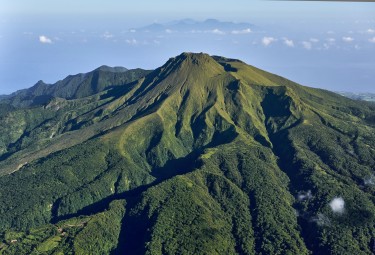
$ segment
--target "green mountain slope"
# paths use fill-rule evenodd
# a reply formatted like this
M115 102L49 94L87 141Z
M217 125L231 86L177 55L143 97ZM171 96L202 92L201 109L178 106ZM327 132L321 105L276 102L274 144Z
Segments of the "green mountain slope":
M21 90L16 92L4 99L7 103L17 107L25 107L36 106L48 103L53 98L75 99L87 97L103 91L109 88L124 85L143 77L151 71L140 69L135 69L131 70L121 67L116 67L102 66L88 73L83 73L75 75L71 75L62 80L51 85L47 84L42 81L37 82L34 86L28 89Z
M31 88L16 92L9 96L5 100L0 102L0 159L6 159L15 153L19 153L28 150L30 154L38 150L49 146L51 138L66 132L75 120L77 116L94 110L104 103L108 102L110 94L125 93L133 86L132 83L150 72L142 69L127 70L120 67L112 68L107 66L103 66L89 73L70 76L52 85L48 85L40 82ZM17 157L16 166L11 166L7 163L3 164L3 168L17 168L21 165L27 162ZM49 155L49 150L44 155ZM97 109L94 115L100 111ZM92 117L89 121L94 121ZM62 146L57 146L59 150Z
M26 134L11 121L3 124L4 128L17 129L23 138L12 147L13 151L3 154L0 164L0 241L0 254L372 254L375 237L374 218L375 165L374 105L349 100L331 92L304 87L236 60L202 54L183 53L137 81L103 91L84 98L68 99L55 99L42 107L22 109L30 119L25 119L25 125L38 122L38 115L53 115ZM9 110L4 110L4 116L9 116ZM26 111L37 111L32 116Z

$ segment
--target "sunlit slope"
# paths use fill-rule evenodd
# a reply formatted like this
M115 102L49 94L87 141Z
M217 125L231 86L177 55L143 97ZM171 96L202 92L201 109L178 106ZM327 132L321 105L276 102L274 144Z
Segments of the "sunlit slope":
M4 101L16 107L23 107L34 106L46 103L53 98L75 99L87 97L103 91L109 88L124 85L147 75L151 71L140 69L135 69L129 70L122 67L114 67L102 66L88 73L82 73L68 76L64 79L52 84L47 84L42 81L37 82L33 87L26 89L20 90L8 96Z
M374 240L374 204L375 178L373 173L375 156L374 107L369 104L361 104L326 91L308 88L235 60L201 54L183 53L146 76L128 85L104 91L85 99L65 100L64 105L80 104L79 111L70 108L54 119L61 128L42 145L15 152L1 162L3 175L0 179L0 229L3 233L0 254L23 254L43 252L47 254L87 254L87 249L95 249L100 254L261 254L371 254ZM338 208L329 206L332 201L344 201L344 205ZM30 234L40 229L40 238L30 238ZM93 231L100 231L98 236L82 235ZM17 169L13 165L21 161L28 161ZM59 228L66 229L69 224L69 230L63 236Z
M13 93L5 100L0 102L0 136L0 159L4 162L0 162L0 174L17 170L23 165L36 159L62 149L84 141L97 134L97 130L86 131L75 136L73 131L98 121L104 113L103 106L114 100L116 95L124 95L131 90L135 81L151 72L140 69L128 70L124 68L112 68L103 66L88 73L69 76L63 80L59 81L52 85L48 85L41 82L30 88ZM85 121L84 125L81 120Z

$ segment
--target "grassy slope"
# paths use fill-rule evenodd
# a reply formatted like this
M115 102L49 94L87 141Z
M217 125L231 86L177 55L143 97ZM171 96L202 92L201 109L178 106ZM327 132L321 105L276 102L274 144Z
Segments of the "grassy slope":
M182 54L120 93L102 95L102 104L77 116L59 137L52 139L51 145L62 150L61 144L69 134L77 141L74 146L41 158L24 166L21 170L0 179L0 207L4 244L1 250L4 254L17 254L16 249L44 249L48 255L61 251L78 251L75 242L88 249L103 239L103 253L160 254L236 254L306 254L310 252L318 254L370 254L374 236L374 187L369 181L373 176L375 145L373 123L373 110L370 105L358 103L329 92L306 88L238 61L201 54ZM123 204L126 198L126 210L121 222L115 218L106 235L89 238L78 234L68 243L54 233L48 233L49 222L57 225L84 215L94 218L107 213L124 214L121 206L112 207L110 203ZM23 241L9 243L10 229L24 230L44 226L46 239L34 241L33 247ZM346 201L344 214L333 213L328 204L336 196ZM311 196L299 200L297 195L306 194L310 190ZM99 224L106 221L104 216L98 220Z

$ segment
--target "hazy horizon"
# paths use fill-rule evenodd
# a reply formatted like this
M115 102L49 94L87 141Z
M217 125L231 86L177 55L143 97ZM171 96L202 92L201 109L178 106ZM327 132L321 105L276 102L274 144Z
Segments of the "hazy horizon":
M211 55L217 55L240 59L249 64L290 79L303 85L338 91L361 92L375 92L375 3L302 2L236 1L229 3L222 1L207 1L203 3L196 1L179 3L166 1L126 3L114 0L108 1L104 4L98 1L67 1L58 3L41 0L31 2L2 0L0 27L0 94L8 94L20 89L32 87L39 79L51 84L71 74L88 72L102 65L121 66L131 69L136 68L153 69L162 65L170 58L184 52L205 52ZM198 21L197 26L185 31L179 28L171 29L171 21L190 19ZM200 24L206 19L216 19L222 22L233 22L233 26L224 27L224 23L218 24L215 28L199 29ZM154 23L164 24L163 30L147 31L139 29ZM235 27L240 22L249 24L249 27Z

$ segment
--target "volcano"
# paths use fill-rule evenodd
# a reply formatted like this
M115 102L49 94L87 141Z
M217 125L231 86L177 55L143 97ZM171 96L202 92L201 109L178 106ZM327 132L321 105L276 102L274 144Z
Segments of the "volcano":
M375 104L355 101L325 90L310 88L251 66L239 60L199 53L182 53L155 70L151 71L104 67L99 68L90 73L71 76L51 86L39 81L34 87L10 95L0 101L0 254L373 254L375 241Z

